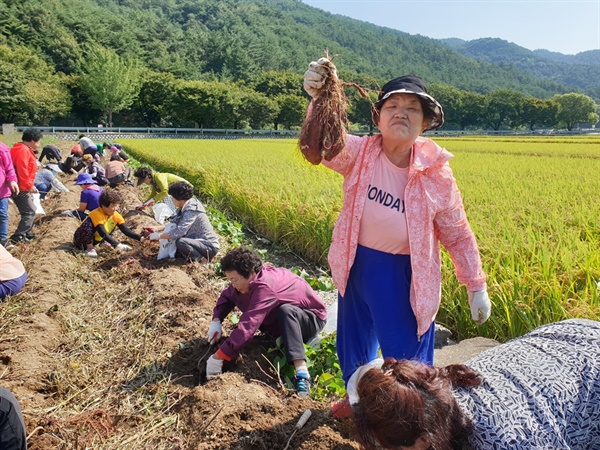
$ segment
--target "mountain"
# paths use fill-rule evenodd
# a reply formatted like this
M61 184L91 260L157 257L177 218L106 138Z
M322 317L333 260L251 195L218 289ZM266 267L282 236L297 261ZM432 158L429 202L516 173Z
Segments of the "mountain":
M426 37L407 33L328 13L294 0L0 0L0 46L25 47L57 71L68 75L79 73L86 64L86 55L90 46L100 45L137 60L150 70L173 73L177 78L230 80L252 85L260 73L266 71L289 71L302 74L310 61L322 56L326 48L333 56L344 79L374 79L379 83L403 74L418 74L428 83L442 83L473 92L485 93L500 89L512 89L537 98L548 98L558 93L578 91L600 98L600 81L598 66L568 63L545 57L500 40L481 40L452 45Z
M581 52L575 55L567 55L560 53L542 49L539 49L532 52L544 58L553 60L559 62L576 65L600 65L600 50L592 50Z
M497 38L484 38L476 40L466 41L458 39L441 40L447 45L464 56L480 61L490 63L502 67L513 67L525 71L537 79L543 79L577 87L584 91L600 92L600 50L593 50L580 53L576 55L564 55L560 53L543 50L530 51L513 43Z

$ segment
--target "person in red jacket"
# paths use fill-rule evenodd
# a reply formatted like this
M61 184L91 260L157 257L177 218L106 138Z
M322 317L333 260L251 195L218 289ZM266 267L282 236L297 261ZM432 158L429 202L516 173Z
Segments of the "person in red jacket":
M31 231L34 223L36 207L35 207L32 194L39 192L34 184L37 168L37 161L36 154L40 146L43 135L38 129L29 128L24 131L22 137L22 141L14 145L10 150L11 156L17 177L18 186L20 191L18 195L13 195L12 198L20 213L21 219L15 231L10 238L13 243L26 242L36 237Z

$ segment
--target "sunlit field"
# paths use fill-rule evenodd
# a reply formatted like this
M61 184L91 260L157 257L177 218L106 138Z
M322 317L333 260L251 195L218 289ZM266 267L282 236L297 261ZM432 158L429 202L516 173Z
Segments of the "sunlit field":
M455 155L450 163L463 195L468 216L479 243L494 308L492 318L478 329L470 319L466 291L456 280L449 258L444 254L443 304L437 321L460 333L461 338L477 334L504 340L521 334L541 324L572 317L600 318L600 305L597 283L600 279L600 180L600 137L491 137L475 137L435 139ZM295 140L153 140L123 140L129 152L159 169L177 172L189 179L217 206L227 210L267 238L282 243L308 260L324 267L334 224L341 206L341 177L325 168L308 164L300 156Z

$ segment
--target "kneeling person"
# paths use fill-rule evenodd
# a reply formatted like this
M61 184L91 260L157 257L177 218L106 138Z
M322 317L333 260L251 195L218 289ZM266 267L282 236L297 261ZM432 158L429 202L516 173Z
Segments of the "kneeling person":
M282 336L288 362L293 362L296 370L296 391L301 398L309 395L310 382L303 343L308 341L324 328L326 320L326 306L306 281L287 269L263 264L259 255L254 251L245 247L237 247L226 254L221 261L221 268L231 283L221 294L213 311L213 320L209 328L208 338L211 343L217 342L222 334L221 321L236 307L243 312L237 327L214 354L207 361L207 379L221 373L223 360L233 360L240 350L254 335L258 329L269 333L275 337Z
M193 194L193 186L184 181L179 181L170 185L168 191L176 208L176 216L169 222L175 226L168 232L159 233L165 229L165 225L154 228L156 232L149 236L149 240L167 239L176 243L177 254L186 259L199 262L204 258L209 261L216 255L220 247L219 240L207 216L204 206Z
M115 191L111 189L107 189L102 192L99 198L100 207L90 212L89 216L84 220L75 232L73 244L79 249L85 251L88 256L92 257L96 257L97 253L94 247L95 244L100 244L105 241L119 251L127 251L133 249L128 245L120 243L111 237L111 233L118 227L120 231L128 237L140 241L142 237L128 228L125 224L125 220L116 210L121 201L121 196Z

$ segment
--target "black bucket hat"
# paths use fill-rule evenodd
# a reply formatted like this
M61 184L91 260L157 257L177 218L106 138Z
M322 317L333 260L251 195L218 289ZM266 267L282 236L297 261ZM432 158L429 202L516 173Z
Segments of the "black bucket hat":
M379 93L378 101L374 105L378 113L382 106L391 95L399 93L416 94L420 99L424 100L423 105L429 108L432 117L430 122L424 131L433 130L442 126L444 122L444 115L442 107L434 98L427 93L427 89L423 81L418 76L402 76L389 81L384 85Z

